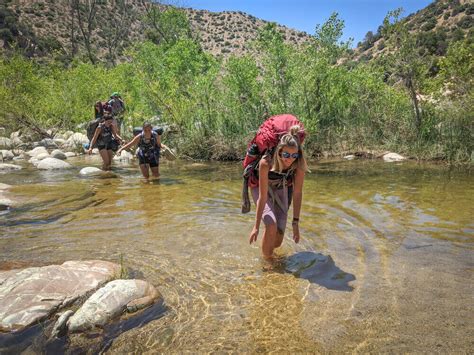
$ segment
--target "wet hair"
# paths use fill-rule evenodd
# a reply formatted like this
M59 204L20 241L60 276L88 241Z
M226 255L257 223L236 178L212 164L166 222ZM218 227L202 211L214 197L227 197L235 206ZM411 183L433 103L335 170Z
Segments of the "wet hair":
M152 128L152 127L151 123L147 122L144 122L143 125L143 130L148 127Z
M306 172L308 168L304 153L301 145L299 136L301 129L300 125L295 125L290 128L289 132L281 137L279 143L275 149L273 157L273 163L272 170L282 172L284 168L283 161L282 163L281 153L284 147L297 147L299 156L297 159L296 158L289 168L289 170L293 170L299 168Z

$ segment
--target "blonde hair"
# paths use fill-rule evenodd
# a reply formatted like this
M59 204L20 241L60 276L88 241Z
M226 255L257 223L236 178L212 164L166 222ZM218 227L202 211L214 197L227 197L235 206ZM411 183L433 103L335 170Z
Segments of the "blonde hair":
M283 148L286 147L297 147L299 156L291 165L288 170L293 170L299 168L306 172L308 168L304 153L300 142L299 135L301 128L298 124L290 128L289 132L281 137L279 143L275 149L273 157L273 163L272 170L277 171L281 173L283 170L283 164L282 159L280 155Z

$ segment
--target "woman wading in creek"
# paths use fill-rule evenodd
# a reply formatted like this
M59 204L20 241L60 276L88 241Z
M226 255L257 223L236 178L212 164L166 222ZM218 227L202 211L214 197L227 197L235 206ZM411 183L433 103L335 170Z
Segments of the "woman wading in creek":
M294 125L283 134L274 133L278 143L274 148L266 150L264 154L246 167L246 173L250 172L249 183L253 199L256 205L255 223L249 237L250 244L256 241L259 233L260 225L263 219L264 229L262 243L262 253L265 259L272 258L274 249L281 246L287 222L289 207L293 198L293 217L292 224L294 241L298 243L300 239L299 222L302 200L302 191L305 173L308 169L301 144L304 138L304 131L300 125ZM293 115L281 115L270 118L273 122L270 129L275 129L280 123L282 127L289 124L299 122ZM249 150L257 149L257 142L249 148L248 156L253 153ZM266 123L260 127L259 133L264 132ZM250 206L243 207L243 212L248 211ZM255 141L258 142L258 133Z
M161 131L157 132L154 131L151 124L146 121L143 125L143 129L141 133L137 134L132 140L117 151L117 154L120 154L122 150L126 149L132 146L138 145L139 149L137 153L137 156L139 160L140 169L144 178L148 180L149 178L149 170L151 170L153 178L157 178L160 176L159 171L159 164L161 145Z

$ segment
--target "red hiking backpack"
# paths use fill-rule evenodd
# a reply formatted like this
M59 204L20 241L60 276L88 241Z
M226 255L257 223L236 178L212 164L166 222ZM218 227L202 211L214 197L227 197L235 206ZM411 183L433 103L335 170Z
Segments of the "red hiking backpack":
M259 128L255 137L248 144L246 156L243 162L244 171L243 176L244 180L243 195L242 213L246 213L250 211L250 201L248 197L248 187L254 187L258 186L258 177L255 173L255 171L258 167L258 163L263 155L267 152L273 153L273 149L277 146L282 136L290 131L291 127L296 125L300 126L299 138L300 144L303 143L305 136L304 125L294 115L288 114L283 114L269 117Z

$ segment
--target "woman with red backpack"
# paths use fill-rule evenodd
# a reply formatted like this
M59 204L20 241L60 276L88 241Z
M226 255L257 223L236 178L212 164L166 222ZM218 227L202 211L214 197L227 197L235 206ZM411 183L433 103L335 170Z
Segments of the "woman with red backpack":
M265 225L262 242L262 253L265 259L272 259L274 249L281 246L286 227L289 207L293 199L293 217L292 224L294 241L298 243L300 239L299 222L302 200L302 191L305 173L308 169L301 144L304 138L304 131L301 125L293 125L286 133L277 135L277 146L267 150L255 164L252 179L258 183L250 184L253 199L256 205L255 223L249 238L250 244L256 241L262 220ZM274 125L289 123L289 116L293 120L297 120L294 116L288 115L288 117L275 116ZM259 134L264 130L261 126ZM255 141L258 142L258 133Z

